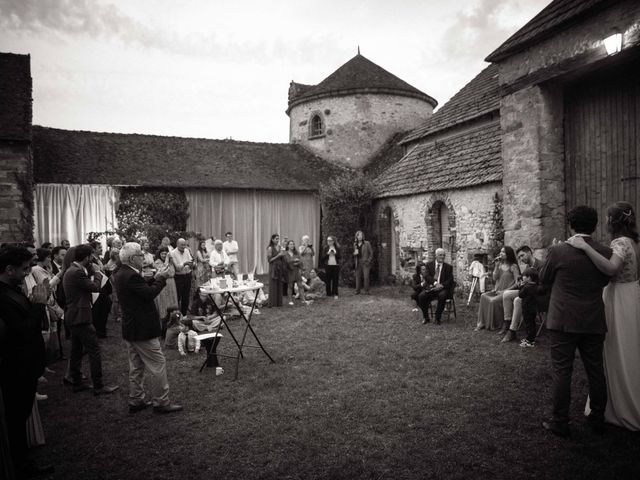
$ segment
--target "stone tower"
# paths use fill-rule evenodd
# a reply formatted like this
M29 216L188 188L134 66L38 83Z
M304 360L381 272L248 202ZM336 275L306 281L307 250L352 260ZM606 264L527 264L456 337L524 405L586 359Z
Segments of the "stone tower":
M353 168L363 168L395 133L415 128L429 118L437 104L436 100L383 69L358 53L358 54L317 85L306 85L290 82L287 113L290 118L290 143L298 143L326 160Z

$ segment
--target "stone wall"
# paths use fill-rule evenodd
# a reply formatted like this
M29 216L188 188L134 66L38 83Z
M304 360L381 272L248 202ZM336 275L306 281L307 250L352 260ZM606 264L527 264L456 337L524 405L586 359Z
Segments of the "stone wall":
M10 242L33 241L33 197L31 148L28 143L20 142L0 141L0 243Z
M500 111L502 135L505 243L517 245L527 241L534 250L541 251L550 245L553 238L562 238L566 235L565 212L564 143L563 119L564 113L563 84L597 68L606 68L620 62L640 49L640 3L634 0L627 0L611 6L590 18L575 23L570 27L500 62L499 80L503 94ZM616 30L623 33L623 51L615 56L608 57L602 41Z
M431 208L439 202L445 203L449 210L449 232L444 232L451 237L451 250L447 252L447 260L453 264L456 281L460 287L467 287L468 279L468 269L475 253L490 254L493 244L493 228L492 223L496 194L502 196L502 186L499 182L458 190L452 190L402 197L383 199L377 201L375 206L379 229L378 236L381 239L389 238L388 232L382 231L390 227L395 238L393 242L378 246L381 273L391 264L391 257L395 256L397 268L393 273L397 278L405 279L414 273L416 258L420 260L425 255L429 260L433 259L434 250L432 236L432 230L429 226ZM392 215L392 219L387 219L388 212Z
M558 87L548 86L532 86L502 98L501 104L502 151L503 161L504 219L505 243L509 245L528 244L535 251L549 246L553 238L562 238L565 232L564 187L564 167L562 95Z
M356 94L315 100L293 107L290 113L290 143L299 143L323 158L330 161L354 168L363 167L394 133L414 128L431 116L433 108L430 104L420 99L384 94ZM312 116L316 113L320 114L325 123L325 134L309 140L310 123Z

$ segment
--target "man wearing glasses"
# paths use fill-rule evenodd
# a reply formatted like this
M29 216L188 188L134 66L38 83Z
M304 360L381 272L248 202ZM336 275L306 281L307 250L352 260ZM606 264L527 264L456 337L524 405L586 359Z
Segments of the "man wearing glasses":
M144 255L139 244L134 242L127 242L120 251L121 268L114 272L113 279L122 310L122 327L123 337L127 345L129 361L129 413L136 413L152 405L155 413L170 413L182 410L182 406L170 403L165 357L160 345L161 325L159 314L153 299L161 292L165 285L168 271L158 272L154 277L146 273L146 280L141 274L144 259ZM150 386L152 402L146 402L143 382ZM150 374L151 379L145 380L146 371Z

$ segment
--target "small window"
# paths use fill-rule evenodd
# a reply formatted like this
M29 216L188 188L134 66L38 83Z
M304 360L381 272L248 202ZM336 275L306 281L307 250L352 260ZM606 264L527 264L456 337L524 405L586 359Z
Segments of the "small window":
M310 130L310 137L320 136L324 134L324 124L322 118L319 114L315 114L311 119Z

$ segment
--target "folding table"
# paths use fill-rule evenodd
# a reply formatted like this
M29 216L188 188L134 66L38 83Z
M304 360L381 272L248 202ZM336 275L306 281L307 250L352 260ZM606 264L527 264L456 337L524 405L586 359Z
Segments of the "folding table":
M233 340L237 348L237 354L234 356L216 353L212 353L216 344L215 340L211 345L204 363L200 369L200 373L203 370L210 355L214 355L221 357L236 358L234 380L238 378L239 358L244 358L243 349L248 348L259 348L267 357L273 363L275 363L260 341L251 324L252 316L255 309L259 289L265 286L259 282L234 282L233 284L222 287L218 287L214 284L204 285L199 289L201 293L208 296L212 303L216 312L220 318L220 322L215 330L215 337L220 337L219 332L223 324L226 327L227 331ZM230 303L234 306L245 323L241 339L239 340L233 332L224 316ZM243 310L232 294L246 292L251 290L255 293L253 302L249 314L246 316ZM220 308L215 301L215 295L221 295L225 300L224 306ZM257 343L257 345L249 344L245 344L249 332L252 335Z

